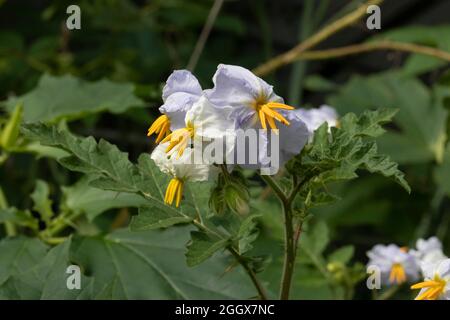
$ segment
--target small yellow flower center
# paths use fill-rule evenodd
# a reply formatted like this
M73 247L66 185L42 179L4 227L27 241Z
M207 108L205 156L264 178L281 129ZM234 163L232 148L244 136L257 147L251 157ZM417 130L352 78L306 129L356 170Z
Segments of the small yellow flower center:
M185 128L178 129L174 131L162 140L162 144L163 143L170 141L169 146L165 149L166 153L170 152L172 149L176 148L178 156L178 159L182 155L187 146L190 141L194 136L195 132L194 127L192 123L188 122Z
M441 278L437 275L436 275L433 280L431 280L420 282L411 286L411 289L421 289L425 288L424 292L414 299L417 300L435 300L439 298L442 294L444 291L446 285L446 281Z
M277 129L274 119L286 125L290 125L289 121L288 121L278 112L274 110L276 109L293 110L294 108L285 104L274 102L266 102L265 99L257 99L252 106L255 110L259 118L259 120L263 129L267 129L267 125L269 125L271 129Z
M166 190L164 202L169 205L172 205L175 199L176 208L177 207L179 207L182 198L184 183L181 179L176 178L172 178L174 179L171 179L168 186Z
M158 134L157 138L156 139L156 143L159 143L170 131L170 121L167 115L162 115L156 119L152 124L148 130L148 132L147 136L151 136L153 134Z
M394 263L392 266L389 278L389 282L393 284L393 283L400 284L404 283L406 280L406 274L403 266L399 263Z

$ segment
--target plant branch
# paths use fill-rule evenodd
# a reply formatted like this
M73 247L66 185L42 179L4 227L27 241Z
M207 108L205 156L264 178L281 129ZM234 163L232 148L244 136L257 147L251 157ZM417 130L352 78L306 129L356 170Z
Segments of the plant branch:
M6 235L11 237L17 235L17 233L16 226L10 221L6 221L4 222L5 226L5 229ZM7 209L8 207L8 203L3 191L3 190L0 186L0 209Z
M264 288L257 277L254 271L248 264L245 260L232 246L228 247L227 248L237 261L239 263L240 263L247 273L251 279L254 285L258 292L259 296L261 300L267 300L268 298L266 292Z
M321 60L334 58L378 50L392 50L416 53L435 57L450 62L450 52L448 52L434 48L410 43L398 42L386 40L353 45L337 48L323 50L307 51L299 54L294 60Z
M193 52L188 63L187 68L188 70L193 71L197 64L199 58L203 50L210 33L215 22L218 14L223 4L224 0L215 0L213 6L212 6L204 26L199 37Z
M285 231L284 261L280 292L280 299L285 300L289 299L289 296L293 273L294 269L295 259L295 249L293 227L293 218L292 213L291 204L287 202L283 203L283 208Z
M377 5L383 2L383 0L370 0L353 11L341 18L326 26L316 33L290 50L284 53L279 55L257 67L253 71L255 74L260 76L265 75L279 68L296 60L299 55L304 52L320 43L336 33L354 23L366 14L367 7L371 5Z
M279 199L283 204L283 205L287 204L288 199L282 190L276 182L276 181L269 176L267 175L260 175L260 176L264 181L273 191Z

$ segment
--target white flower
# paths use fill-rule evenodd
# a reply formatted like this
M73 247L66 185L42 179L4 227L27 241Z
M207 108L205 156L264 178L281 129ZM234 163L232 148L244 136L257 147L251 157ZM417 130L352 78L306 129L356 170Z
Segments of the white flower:
M158 109L163 115L157 118L150 127L147 135L158 134L156 141L158 143L170 132L180 128L184 126L184 119L187 111L191 109L193 104L197 102L202 94L202 89L198 81L190 71L186 70L175 70L168 78L163 89L162 97L164 104Z
M447 258L438 262L433 264L429 264L427 268L424 269L424 281L411 286L411 289L421 289L418 295L414 300L450 300L450 259Z
M423 272L424 269L428 268L430 264L435 264L435 263L447 258L444 254L442 250L442 244L437 237L430 237L428 240L422 239L417 240L416 245L416 250L411 250L411 252L415 257Z
M407 252L407 249L401 248L394 244L388 245L377 245L370 251L367 254L370 259L368 263L368 266L374 265L380 268L381 276L381 282L387 285L400 284L409 281L413 281L417 279L419 274L419 268L413 255Z
M229 119L229 109L225 108L217 108L211 104L209 100L203 95L192 107L186 114L183 127L174 131L161 141L162 143L169 142L165 152L170 153L176 150L179 158L186 148L191 142L203 144L216 140L226 142L224 155L228 154L234 150L235 130L234 121ZM203 159L207 162L207 159Z
M307 126L312 138L314 131L318 129L323 123L327 122L329 127L329 128L338 126L338 119L339 117L335 109L327 105L323 105L318 108L310 109L298 109L293 112L297 113Z
M209 165L203 164L196 164L193 158L194 154L193 149L187 147L181 157L177 157L174 155L169 155L164 151L168 147L168 143L164 143L157 146L153 151L151 155L151 158L159 168L163 172L172 177L167 188L164 201L168 204L172 204L175 199L177 208L181 202L184 184L187 181L206 181L212 178L217 172L215 168Z
M220 64L213 78L214 88L204 91L210 102L219 108L230 108L230 118L236 122L236 129L265 129L258 133L258 146L262 145L258 150L258 162L255 166L259 167L266 162L267 150L271 150L269 137L264 130L274 130L275 133L279 133L279 159L282 164L301 151L308 139L309 135L308 129L302 118L295 113L293 107L285 104L282 98L273 92L273 87L255 75L251 71L239 66ZM255 168L254 164L240 163L245 168Z

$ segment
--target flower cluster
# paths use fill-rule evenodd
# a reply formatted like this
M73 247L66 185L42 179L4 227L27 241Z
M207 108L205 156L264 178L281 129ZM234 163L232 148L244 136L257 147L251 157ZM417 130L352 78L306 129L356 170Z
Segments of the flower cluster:
M284 103L283 99L274 92L273 87L243 67L220 64L213 78L214 88L203 90L199 82L192 73L186 70L177 70L170 75L163 89L162 98L164 103L158 110L163 114L155 120L148 130L148 136L155 134L158 145L150 156L162 171L172 177L165 195L165 203L179 205L182 198L183 186L186 181L205 181L213 178L217 170L216 165L225 163L228 169L232 169L232 164L238 164L242 167L256 169L270 166L268 159L268 150L276 154L280 166L295 155L299 154L314 132L326 120L330 126L337 125L337 114L331 107L325 106L315 110L297 109ZM258 142L247 145L257 149L236 148L240 131L254 130ZM257 159L253 162L247 160L252 157ZM235 158L245 159L236 163ZM223 148L211 148L212 144ZM197 151L202 155L197 158ZM272 139L274 133L277 139ZM246 153L243 158L241 153ZM248 154L253 152L257 155Z
M424 281L411 285L411 289L421 289L415 300L435 300L437 299L450 300L450 259L446 257L442 250L442 244L436 237L432 237L426 240L422 239L417 240L415 249L409 249L405 247L399 247L395 244L385 245L376 245L367 254L369 258L368 266L376 266L380 269L381 275L381 281L386 285L401 284L405 282L413 282L419 279L420 273L423 277Z

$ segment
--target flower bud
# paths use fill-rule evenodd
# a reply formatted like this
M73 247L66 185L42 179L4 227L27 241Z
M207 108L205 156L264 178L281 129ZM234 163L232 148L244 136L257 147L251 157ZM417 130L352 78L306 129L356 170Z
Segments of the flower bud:
M249 198L248 190L240 184L236 183L230 183L225 185L224 190L224 199L226 204L233 212L244 215L249 212L249 208L248 204Z

